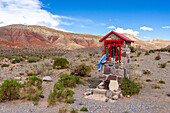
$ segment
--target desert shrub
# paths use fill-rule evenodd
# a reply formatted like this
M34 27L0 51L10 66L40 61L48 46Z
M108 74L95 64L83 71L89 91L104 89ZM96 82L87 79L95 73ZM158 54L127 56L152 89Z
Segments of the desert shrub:
M83 107L79 110L82 111L87 111L89 110L85 107Z
M168 60L167 63L170 63L170 60Z
M54 105L56 102L56 100L54 92L51 90L50 89L50 94L48 96L48 102L50 105Z
M43 92L36 87L32 85L33 86L28 87L27 86L25 91L26 93L26 97L28 100L32 100L34 105L37 105L39 101L40 96L42 93Z
M145 55L150 55L148 51L147 52L146 50Z
M155 57L155 60L160 60L161 58L159 54Z
M73 75L83 76L87 76L91 71L91 66L88 66L84 63L83 63L79 65L74 68L71 73Z
M152 82L152 80L150 79L146 79L146 82Z
M151 74L151 71L148 69L144 69L142 70L143 74Z
M138 58L141 54L141 52L138 52L137 55Z
M8 100L19 99L20 95L19 94L20 88L24 86L23 85L15 80L11 80L13 79L9 80L5 80L0 86L0 101Z
M157 85L153 85L152 88L155 89L161 89L161 86L160 86L156 84Z
M161 66L159 67L161 68L165 68L166 67L166 63L162 63L157 65Z
M154 53L156 51L152 50L149 50L149 53Z
M61 108L60 107L58 113L66 113L67 111L67 107L65 106Z
M62 69L67 68L69 63L67 59L63 58L56 58L53 64L53 68L56 68L56 66L61 66Z
M70 111L70 113L78 113L78 109L72 108Z
M31 77L29 77L26 79L27 81L26 85L29 86L34 86L41 90L42 88L42 79L35 76Z
M28 62L30 63L37 62L39 59L36 57L29 57Z
M77 83L78 85L80 82L80 77L79 76L75 76L66 74L67 75L62 75L58 81L63 84L64 87L75 87Z
M66 103L71 103L69 104L74 103L75 99L71 98L73 97L69 97L66 99L65 100Z
M79 58L83 56L81 54L77 54L77 55L75 56Z
M129 79L127 78L129 77L124 77L122 81L121 86L122 94L124 95L128 95L133 96L131 95L139 94L140 90L139 86L137 86L137 84Z
M2 64L1 67L9 67L9 64Z
M18 58L16 58L13 60L12 61L13 64L18 63L20 63L20 59Z
M64 92L64 96L65 98L69 97L73 97L73 96L75 93L73 90L66 88Z
M164 84L165 84L165 81L161 80L157 83Z
M27 70L26 72L27 76L33 76L34 72L33 70Z
M130 49L132 53L136 51L134 47L132 46L131 45Z
M135 56L130 56L130 58L133 58Z

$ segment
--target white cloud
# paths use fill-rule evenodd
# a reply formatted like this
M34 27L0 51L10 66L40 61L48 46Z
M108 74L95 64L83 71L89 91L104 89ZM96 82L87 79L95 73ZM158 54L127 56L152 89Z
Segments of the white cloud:
M153 31L153 28L148 27L144 26L139 28L142 30L147 31L148 30L149 31Z
M117 27L113 26L110 26L106 28L110 29L115 29Z
M170 28L170 26L164 26L161 28L166 29Z
M49 27L53 28L58 29L57 27L61 24L66 25L72 25L73 23L64 22L64 20L74 20L73 18L64 16L55 15L51 13L46 10L42 9L42 3L38 0L1 0L0 3L0 26L3 26L13 24L17 24L34 25L40 25ZM62 30L61 28L60 30Z
M140 33L138 31L134 31L131 29L126 29L126 30L122 28L116 28L115 31L119 33L126 33L136 36Z

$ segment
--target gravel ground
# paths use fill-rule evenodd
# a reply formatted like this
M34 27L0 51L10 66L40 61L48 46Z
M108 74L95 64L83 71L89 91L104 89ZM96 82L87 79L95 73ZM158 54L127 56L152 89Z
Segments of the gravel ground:
M158 63L162 63L167 62L170 58L170 54L165 53L161 53L161 60L157 61L154 60L154 58L157 54L153 54L145 56L144 53L139 57L135 57L132 59L137 59L137 61L131 61L131 64L135 67L134 70L150 69L152 73L153 74L147 75L141 75L141 79L144 83L144 87L141 91L139 95L136 95L129 98L118 99L117 101L113 103L109 102L104 102L96 100L89 99L85 99L83 94L90 88L87 86L80 85L73 89L75 92L74 98L76 99L75 103L72 104L58 103L55 106L47 107L47 100L49 92L53 89L53 87L54 83L58 80L58 76L52 76L53 82L48 82L50 83L43 82L43 88L44 92L43 93L45 97L46 98L40 99L39 105L35 106L31 102L23 100L18 100L9 102L1 103L0 104L0 113L53 113L57 113L60 107L67 106L69 111L72 108L80 109L83 107L87 107L89 111L87 112L92 113L122 113L126 112L131 113L169 113L170 111L170 97L167 96L168 93L170 93L170 63L167 63L167 64L166 68L160 68L158 67ZM153 84L158 84L159 80L163 80L167 83L165 84L159 84L162 88L160 89L152 89ZM96 69L92 73L92 77L90 78L98 77L99 73L98 74ZM145 82L146 78L150 78L153 82ZM74 58L69 56L70 60L73 60ZM140 66L138 67L136 66L135 65L139 64ZM133 53L132 55L134 56L137 54ZM71 54L74 55L76 54ZM82 105L79 104L81 103Z

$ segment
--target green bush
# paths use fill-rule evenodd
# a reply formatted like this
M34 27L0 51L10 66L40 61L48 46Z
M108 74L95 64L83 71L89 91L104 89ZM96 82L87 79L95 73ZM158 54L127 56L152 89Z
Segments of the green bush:
M9 67L9 64L2 64L1 67Z
M80 77L79 76L75 76L66 74L67 75L62 75L58 81L63 84L64 87L72 87L70 88L77 86L75 85L80 83Z
M67 107L65 106L61 108L60 107L58 113L67 113Z
M133 58L135 56L130 56L130 58Z
M131 45L130 49L132 53L136 51L134 47L132 46Z
M0 101L8 100L19 99L20 95L19 94L20 88L24 86L23 85L15 80L11 80L13 79L9 80L5 80L2 84L1 86L0 84Z
M56 100L54 92L53 93L51 89L50 92L50 94L48 96L48 102L50 105L54 105L56 102Z
M159 67L161 68L165 68L166 67L166 63L162 63L157 65L161 66Z
M72 108L70 112L71 113L78 113L78 109Z
M159 54L155 57L155 60L160 60L161 58Z
M164 84L165 84L165 81L161 80L157 83Z
M154 50L149 50L149 53L154 53L156 51Z
M69 97L66 99L65 100L66 103L71 103L69 104L74 103L75 99L71 98L73 97Z
M87 111L89 110L85 107L83 107L79 110L82 111Z
M67 68L69 63L67 59L63 58L56 58L56 59L53 64L53 68L56 68L56 66L61 66L62 69Z
M38 58L36 57L29 57L28 62L31 63L39 61L38 60Z
M136 86L138 85L129 79L127 78L129 77L124 77L122 81L121 86L122 94L124 95L128 95L133 96L131 95L139 94L140 90L139 86Z
M150 55L148 51L147 52L146 50L145 55Z
M138 58L141 54L141 52L138 52L137 55Z
M20 59L18 58L16 58L13 60L12 61L13 64L18 63L20 63Z
M161 89L161 86L157 85L153 85L153 87L151 88L156 89Z
M152 82L152 80L150 79L146 79L146 82Z
M81 76L88 76L88 75L91 71L91 66L88 66L84 63L81 64L75 67L75 69L73 69L71 73L72 75Z
M31 77L29 77L26 79L27 81L26 85L29 86L34 86L41 90L42 88L42 79L35 76Z

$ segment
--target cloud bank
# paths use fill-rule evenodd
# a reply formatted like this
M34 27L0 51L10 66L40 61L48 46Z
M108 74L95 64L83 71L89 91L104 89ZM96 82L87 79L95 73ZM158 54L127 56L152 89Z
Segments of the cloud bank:
M161 28L166 29L170 28L170 26L164 26Z
M126 33L136 36L140 33L138 31L134 31L131 29L127 29L119 28L119 27L115 29L116 32L121 33Z
M13 24L17 24L34 25L40 25L49 27L57 29L59 29L58 26L61 25L71 25L74 23L68 23L63 21L66 20L72 20L72 18L64 16L55 15L51 13L46 10L42 9L42 3L38 0L0 0L0 26L3 26Z
M106 28L110 29L115 29L117 27L113 26L110 26Z

